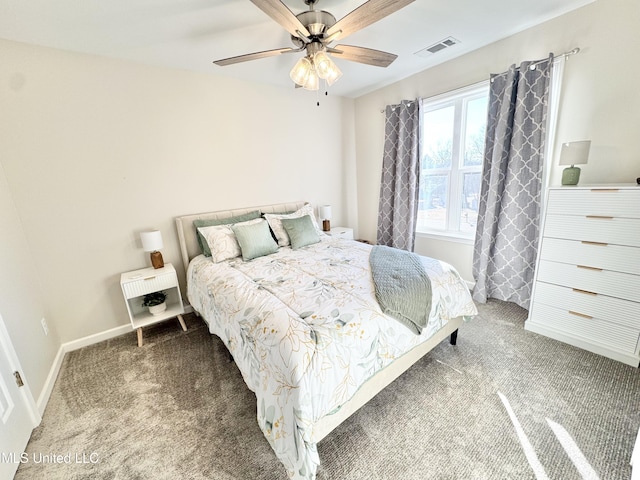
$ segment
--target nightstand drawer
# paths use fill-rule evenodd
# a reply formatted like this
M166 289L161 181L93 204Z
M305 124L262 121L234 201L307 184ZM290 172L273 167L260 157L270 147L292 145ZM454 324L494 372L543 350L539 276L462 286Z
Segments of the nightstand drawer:
M538 263L537 281L545 282L601 294L633 301L640 302L640 276L585 267L543 260Z
M354 238L353 229L346 227L334 227L328 232L324 232L333 237L353 240Z
M177 278L175 272L171 272L163 275L150 275L142 277L138 280L128 282L122 284L123 291L127 299L142 296L148 293L154 292L177 286Z
M531 321L537 324L545 326L590 343L599 344L627 354L635 354L640 336L639 330L620 325L613 324L602 320L596 317L591 317L579 312L573 312L542 304L535 301L533 307Z

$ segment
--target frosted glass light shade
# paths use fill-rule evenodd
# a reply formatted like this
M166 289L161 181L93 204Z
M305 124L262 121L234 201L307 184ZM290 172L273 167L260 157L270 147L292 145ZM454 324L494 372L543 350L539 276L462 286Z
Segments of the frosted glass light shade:
M303 88L307 90L316 91L319 89L319 79L317 75L314 70L311 70L309 74L305 83L304 82Z
M309 75L312 73L313 67L310 60L306 57L302 57L296 63L290 72L290 77L292 81L298 85L304 86L307 82Z
M333 63L333 68L325 80L330 87L332 85L343 75L339 68L334 64Z
M155 231L143 232L140 233L140 237L142 242L143 250L146 252L152 252L160 250L163 248L163 242L161 232L157 230L153 230Z
M329 57L324 51L320 51L315 53L313 59L313 63L315 67L316 72L319 78L326 79L331 73L335 65Z

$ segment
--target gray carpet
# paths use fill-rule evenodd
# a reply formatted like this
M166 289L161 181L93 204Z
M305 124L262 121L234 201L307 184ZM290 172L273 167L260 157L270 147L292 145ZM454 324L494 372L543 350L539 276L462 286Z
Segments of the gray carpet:
M461 328L456 348L444 342L328 436L318 446L322 463L317 480L424 479L581 479L594 472L602 479L630 479L631 471L628 464L640 422L640 379L639 370L523 330L526 311L512 304L492 301L479 307L480 315ZM255 396L247 389L234 363L229 363L225 347L194 315L184 317L190 330L183 332L173 320L145 330L145 346L137 348L135 332L67 354L41 424L34 432L26 451L30 460L20 466L15 479L152 479L279 480L287 477L255 421ZM499 392L506 398L530 446L530 464ZM563 427L576 468L551 426ZM69 455L56 464L46 460L52 455Z

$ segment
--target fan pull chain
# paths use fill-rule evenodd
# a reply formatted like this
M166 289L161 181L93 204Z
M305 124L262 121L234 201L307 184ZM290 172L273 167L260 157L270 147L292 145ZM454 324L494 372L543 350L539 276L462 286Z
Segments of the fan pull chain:
M326 81L326 80L324 81L325 85L325 90L324 95L327 96L328 96L328 85ZM318 99L319 93L319 88L316 92L317 100L317 106L320 106L319 97Z

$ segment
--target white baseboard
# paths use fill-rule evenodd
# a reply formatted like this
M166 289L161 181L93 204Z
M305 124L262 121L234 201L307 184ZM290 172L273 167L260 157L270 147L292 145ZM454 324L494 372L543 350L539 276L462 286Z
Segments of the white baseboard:
M106 331L91 335L75 340L61 344L51 367L43 388L37 402L38 410L42 416L48 402L61 367L66 353L116 337L131 332L132 328L130 324L126 324Z
M68 342L62 343L58 351L51 367L43 388L37 400L37 409L42 416L48 402L61 367L66 353L132 332L132 328L131 323L117 327ZM194 311L191 305L185 305L185 313L190 313Z
M128 324L110 329L106 331L94 334L62 344L61 348L64 348L65 353L69 352L113 338L129 333L133 331L131 324Z
M37 407L41 416L43 415L54 385L61 367L65 352L63 346L61 345L55 357L49 373L37 401Z

